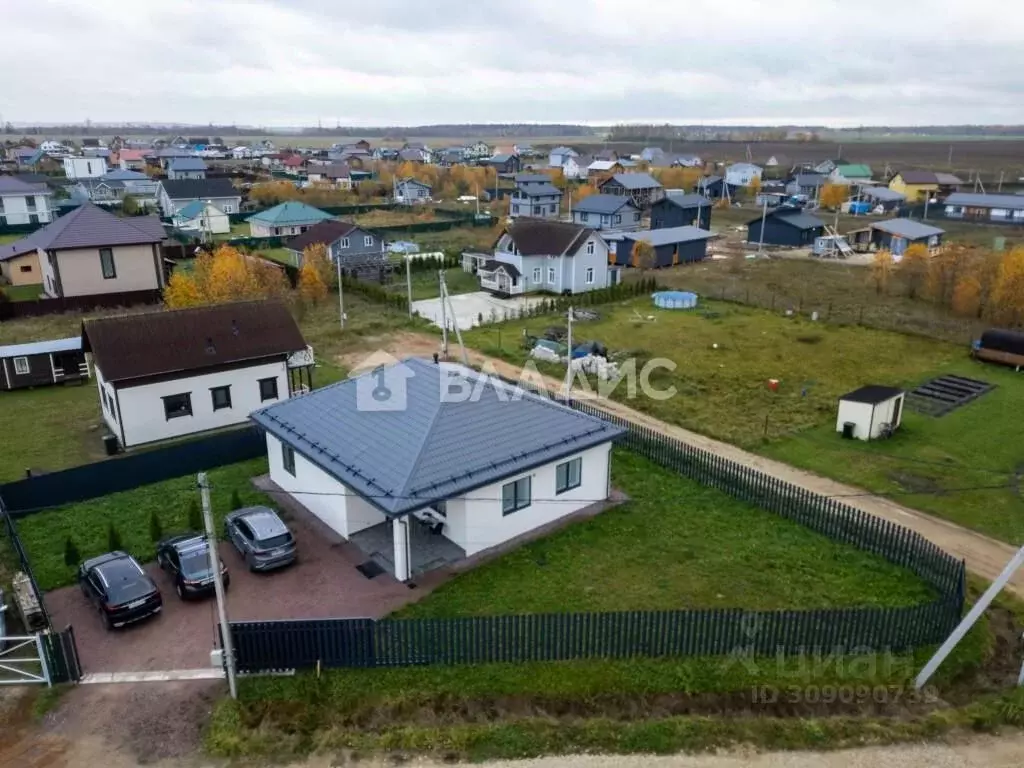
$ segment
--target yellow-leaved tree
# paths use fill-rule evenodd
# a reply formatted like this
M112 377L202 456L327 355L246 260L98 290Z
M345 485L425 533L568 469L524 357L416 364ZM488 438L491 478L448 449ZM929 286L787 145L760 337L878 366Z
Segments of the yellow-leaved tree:
M328 289L322 277L315 264L310 261L306 261L300 271L298 285L299 292L303 299L314 305L318 304L327 297Z
M871 265L871 278L875 285L876 292L880 294L887 292L893 268L893 260L891 254L888 250L881 250L875 253Z
M982 285L978 278L972 274L966 274L959 279L954 289L952 297L952 309L956 314L967 317L979 317L982 310Z
M165 305L174 308L239 301L284 297L288 291L288 284L283 269L259 257L245 254L230 246L221 245L212 254L204 252L196 259L192 273L180 271L174 273L164 294Z
M907 296L912 299L920 295L927 282L929 270L929 255L928 248L922 244L913 244L907 248L897 266L897 271L905 287Z
M644 240L637 240L634 244L631 250L631 261L633 266L642 270L647 270L653 268L656 263L656 250L652 244Z
M760 177L755 175L751 179L747 186L748 193L751 199L756 198L760 191L762 184Z
M1015 326L1024 323L1024 247L1017 247L1004 254L1000 261L992 298L992 317L999 322Z
M324 285L329 287L337 282L336 270L328 254L326 245L322 243L315 243L306 247L303 252L302 259L302 263L303 267L310 265L315 269Z
M849 196L849 187L840 184L826 183L821 187L818 200L820 207L833 209L837 208L845 202Z

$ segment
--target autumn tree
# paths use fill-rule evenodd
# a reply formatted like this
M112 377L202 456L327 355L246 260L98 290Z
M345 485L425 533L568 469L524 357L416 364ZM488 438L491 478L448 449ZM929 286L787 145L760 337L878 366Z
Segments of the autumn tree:
M327 297L328 289L314 261L306 260L303 265L299 274L298 288L301 296L306 301L315 306L321 302Z
M197 284L193 276L179 268L172 273L163 294L165 303L169 308L183 308L197 306L204 303Z
M880 250L874 254L871 266L871 278L875 285L877 293L882 294L887 292L893 268L893 260L891 254L888 250Z
M818 200L820 206L832 209L838 208L849 196L849 187L840 184L826 183L821 187Z
M928 248L922 244L912 244L907 248L897 266L897 271L906 289L907 295L910 299L917 298L922 292L928 279L929 263L929 255Z
M940 305L946 307L952 307L954 293L964 273L969 270L972 260L972 249L962 246L946 246L930 258L928 264L928 274L926 284L926 291L928 298Z
M631 263L635 267L645 271L654 267L656 263L656 251L653 245L645 240L637 240L634 244L631 250Z
M330 286L336 282L336 271L329 257L326 245L322 243L315 243L306 247L303 252L302 261L303 267L310 265L315 269L319 276L322 283L326 286Z
M681 167L671 167L658 170L653 174L666 189L678 189L689 190L695 188L701 176L701 170L697 168Z
M173 308L238 301L281 297L287 294L288 284L282 269L264 259L241 252L231 246L221 245L212 254L205 252L197 257L191 274L179 269L174 273L163 295L166 306Z
M755 175L751 179L746 188L751 199L756 198L760 191L762 184L760 177Z
M1018 326L1024 323L1024 247L1016 247L1001 257L993 295L993 319L1007 325Z
M974 274L967 274L960 277L952 293L951 307L954 313L966 317L980 317L982 310L982 288L980 280Z

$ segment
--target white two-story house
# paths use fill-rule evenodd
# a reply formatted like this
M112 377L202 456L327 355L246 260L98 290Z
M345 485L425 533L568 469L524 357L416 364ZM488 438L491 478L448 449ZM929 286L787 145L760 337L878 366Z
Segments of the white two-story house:
M557 219L559 215L562 192L551 183L551 177L546 174L524 174L515 175L516 188L510 198L509 209L509 216L513 218L522 217L548 218Z
M609 245L595 230L580 225L544 219L522 218L510 225L497 241L493 254L465 254L463 268L477 272L482 289L504 296L520 295L535 292L563 294L576 294L608 287L619 282L619 270L608 263Z
M278 301L244 302L85 320L82 331L83 350L91 356L105 425L123 449L245 423L253 411L311 389L312 354L287 307Z
M101 157L94 157L75 156L63 158L65 176L69 179L97 178L106 175L108 171L107 163L105 159Z
M11 176L0 176L0 225L46 224L54 218L51 209L52 193L45 184L30 184Z

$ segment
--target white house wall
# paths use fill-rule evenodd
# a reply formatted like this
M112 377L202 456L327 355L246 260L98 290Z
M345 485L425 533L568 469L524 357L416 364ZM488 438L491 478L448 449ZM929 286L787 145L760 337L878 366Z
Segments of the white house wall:
M883 402L875 406L874 417L871 437L875 438L879 437L882 431L882 425L889 424L894 429L899 426L899 423L902 419L902 415L903 409L901 405L898 420L894 422L894 416L896 416L896 404L903 399L903 395Z
M468 555L496 546L539 527L571 514L599 500L607 499L610 442L563 458L525 473L511 476L500 482L479 488L459 497L448 500L446 507L447 523L443 534L464 549ZM527 475L531 477L531 506L506 515L502 514L502 486ZM556 465L572 460L582 456L581 483L579 487L556 496Z
M289 398L289 388L286 364L282 361L153 383L117 388L124 433L125 447L133 446L229 426L245 422L252 411L276 401L261 402L259 380L276 377L278 385L278 401ZM166 419L162 397L185 393L191 393L192 415ZM210 389L230 385L231 407L214 411Z
M872 416L872 404L848 401L840 401L836 428L837 432L842 433L844 423L851 422L855 423L854 438L862 440L869 440L869 432Z
M100 406L104 421L112 434L120 436L119 413L117 413L117 403L114 388L110 383L105 381L99 368L95 368L95 379L100 399ZM106 402L110 405L109 409L104 403L103 393L107 393L107 398Z
M335 532L346 538L359 531L385 521L385 515L296 451L295 455L295 475L285 471L283 464L281 442L269 432L266 437L269 467L271 480Z
M36 215L38 223L49 223L52 219L50 199L52 195L46 194L36 194L34 195L8 195L0 196L1 207L0 212L0 224L15 225L23 225L32 223L31 217ZM34 198L35 204L35 209L28 209L28 198Z

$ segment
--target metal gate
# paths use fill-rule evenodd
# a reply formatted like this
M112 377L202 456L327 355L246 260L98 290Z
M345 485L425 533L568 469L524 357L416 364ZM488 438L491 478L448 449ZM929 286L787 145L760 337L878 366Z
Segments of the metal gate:
M42 684L49 686L57 683L78 682L82 675L72 628L70 626L62 632L49 632L16 636L0 636L0 685L19 685Z
M52 684L41 633L33 635L0 637L0 685Z

